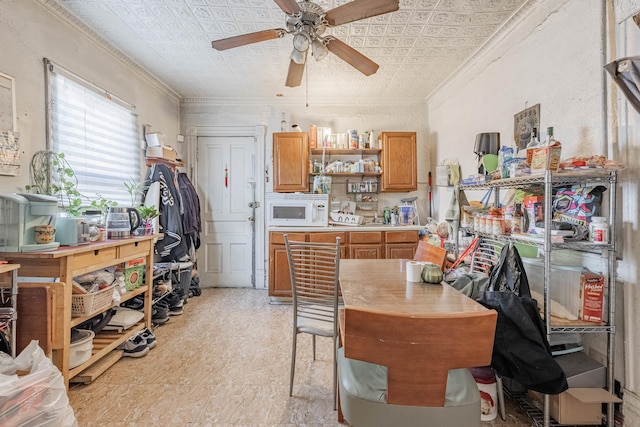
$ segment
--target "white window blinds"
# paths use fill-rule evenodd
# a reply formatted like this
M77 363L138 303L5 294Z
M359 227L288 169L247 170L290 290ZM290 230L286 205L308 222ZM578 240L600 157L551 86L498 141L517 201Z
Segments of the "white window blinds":
M117 202L121 205L129 205L131 201L124 184L133 178L137 180L141 177L141 151L137 129L137 117L134 106L113 96L106 91L46 60L50 98L48 104L50 108L48 116L49 146L53 151L64 154L66 159L78 178L78 190L91 201L100 197Z

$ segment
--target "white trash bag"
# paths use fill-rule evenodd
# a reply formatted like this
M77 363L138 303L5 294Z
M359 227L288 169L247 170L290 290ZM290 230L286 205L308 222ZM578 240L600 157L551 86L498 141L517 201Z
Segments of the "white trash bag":
M67 392L62 374L39 346L37 340L34 340L14 359L0 351L0 426L39 427L37 426L77 427L77 422L72 408L69 403ZM17 371L28 371L27 375L17 375Z

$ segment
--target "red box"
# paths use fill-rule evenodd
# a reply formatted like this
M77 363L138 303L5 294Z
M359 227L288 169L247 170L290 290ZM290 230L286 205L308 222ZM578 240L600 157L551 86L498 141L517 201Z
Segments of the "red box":
M604 277L596 273L586 271L581 274L580 287L580 294L581 306L579 309L579 318L585 321L599 323L603 321L604 295Z

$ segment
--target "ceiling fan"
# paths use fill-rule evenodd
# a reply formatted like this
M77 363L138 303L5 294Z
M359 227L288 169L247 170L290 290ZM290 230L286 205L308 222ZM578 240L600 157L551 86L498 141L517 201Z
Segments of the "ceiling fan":
M326 12L318 5L308 0L297 2L293 0L273 0L286 14L286 29L273 29L260 31L213 41L211 46L219 51L283 37L287 34L293 34L293 45L286 83L287 87L295 87L300 85L304 71L304 67L309 49L318 61L324 58L330 52L336 55L367 76L375 73L378 69L379 65L347 44L330 35L322 37L327 27L333 27L363 19L399 10L399 0L354 0Z

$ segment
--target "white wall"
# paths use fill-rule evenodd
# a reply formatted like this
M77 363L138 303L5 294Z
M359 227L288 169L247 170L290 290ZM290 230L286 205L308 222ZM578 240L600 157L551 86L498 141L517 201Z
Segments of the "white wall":
M66 23L60 16L46 9L34 0L0 0L0 72L16 78L16 105L21 147L21 163L22 175L18 177L0 176L0 192L8 193L18 191L29 183L29 163L34 151L46 149L45 132L45 82L43 61L45 57L109 91L115 95L135 105L142 139L142 124L151 124L153 130L164 133L173 142L179 129L179 99L160 83L128 66L96 42ZM118 165L107 165L114 168Z
M563 158L580 154L604 154L609 158L624 161L629 166L619 176L618 206L620 210L618 231L622 234L618 272L620 283L617 287L616 314L615 376L624 386L624 400L625 426L640 426L640 376L636 355L640 349L640 315L637 310L639 273L636 265L639 255L636 243L640 237L638 222L638 168L640 164L638 127L640 120L634 111L629 111L625 101L617 108L617 91L613 91L614 101L609 101L607 94L613 90L611 79L603 72L603 65L617 57L640 54L640 32L629 16L640 11L637 1L617 0L617 15L614 20L612 2L573 0L542 0L531 4L530 9L502 40L498 40L478 55L476 59L428 100L429 138L433 165L447 158L457 158L461 164L463 177L477 170L472 148L475 136L479 132L500 131L502 144L513 144L513 114L537 103L541 104L541 128L554 127L556 138L563 143ZM599 358L606 354L604 335L586 337L592 356ZM435 198L441 218L451 195L449 189L438 187ZM481 194L468 194L470 199L480 199ZM618 50L608 54L608 49Z

